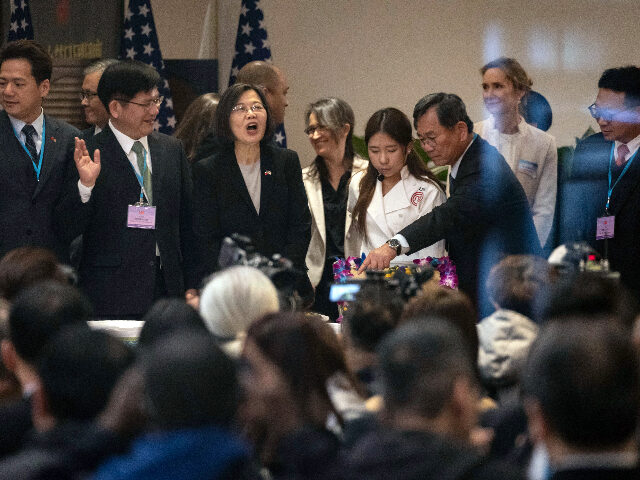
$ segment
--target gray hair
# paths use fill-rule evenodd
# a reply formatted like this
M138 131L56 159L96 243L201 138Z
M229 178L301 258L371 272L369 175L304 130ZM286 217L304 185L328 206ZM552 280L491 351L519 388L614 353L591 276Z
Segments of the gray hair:
M84 76L99 72L103 72L109 66L119 62L119 60L111 58L101 59L94 62L89 65L84 69L83 74Z

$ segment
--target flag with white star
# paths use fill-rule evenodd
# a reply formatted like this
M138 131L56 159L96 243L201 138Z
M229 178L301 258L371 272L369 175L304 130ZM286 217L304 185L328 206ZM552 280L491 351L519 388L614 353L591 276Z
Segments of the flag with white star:
M22 39L34 40L34 34L29 5L27 0L10 0L11 10L10 24L9 28L8 39L9 42Z
M172 134L176 125L176 119L173 109L173 104L165 67L161 54L151 7L150 0L130 0L129 5L125 12L125 18L121 43L121 58L137 60L150 65L158 71L162 79L159 88L159 94L165 98L155 122L154 129L166 134Z
M241 10L235 46L235 54L233 59L229 85L235 84L237 74L242 67L248 63L259 60L264 61L271 62L271 52L265 24L263 11L260 7L259 0L242 0ZM277 128L274 138L278 145L286 148L286 136L284 128L284 123Z

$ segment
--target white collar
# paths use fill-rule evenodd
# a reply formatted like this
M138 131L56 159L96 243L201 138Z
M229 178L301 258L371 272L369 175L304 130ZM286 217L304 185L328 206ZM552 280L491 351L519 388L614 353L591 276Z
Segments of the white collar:
M640 135L639 135L627 143L626 144L630 152L630 156L634 154L635 150L636 152L640 146ZM616 156L617 158L617 151L619 146L623 144L623 142L617 141L615 141L615 146Z
M42 134L44 119L44 114L41 106L41 111L39 116L31 124L34 128L37 134L39 140L42 138ZM8 115L11 123L16 133L16 134L20 135L23 127L27 124L23 121Z
M108 123L115 136L118 142L121 146L124 152L128 155L131 151L134 143L138 141L142 144L147 152L149 152L148 141L148 136L141 137L140 139L136 140L129 137L125 134L119 131L113 124L110 119Z
M450 172L450 176L455 179L462 159L465 155L468 150L475 140L476 136L477 135L473 134L473 138L457 161L453 165L451 168Z

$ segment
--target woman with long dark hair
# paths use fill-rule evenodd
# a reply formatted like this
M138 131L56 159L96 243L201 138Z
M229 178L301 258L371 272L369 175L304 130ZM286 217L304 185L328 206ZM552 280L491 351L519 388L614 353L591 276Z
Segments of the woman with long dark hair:
M366 170L353 176L349 189L348 208L352 215L351 234L357 235L360 241L359 251L345 253L349 255L366 254L393 237L406 226L444 202L446 198L441 185L433 174L413 150L412 126L409 120L400 110L393 108L385 108L374 113L366 125L365 136L370 162ZM413 259L429 257L440 257L446 254L443 240L410 255L398 255L391 264L411 263Z

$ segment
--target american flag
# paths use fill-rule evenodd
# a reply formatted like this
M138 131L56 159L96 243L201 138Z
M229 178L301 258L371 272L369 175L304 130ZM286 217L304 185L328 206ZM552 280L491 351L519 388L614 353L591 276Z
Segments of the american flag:
M164 96L165 100L161 106L155 122L155 129L166 134L172 134L176 125L176 119L173 109L173 104L165 67L161 54L151 7L150 0L130 0L125 15L121 45L121 58L137 60L149 64L158 71L162 79L159 88L160 95Z
M11 10L10 24L8 36L8 40L9 42L22 39L34 40L34 34L29 5L27 0L10 0Z
M234 84L238 73L241 68L248 63L259 60L272 62L270 44L267 35L263 12L259 5L259 0L242 0L241 9L235 47L235 53L232 64L229 85ZM284 123L277 128L275 135L275 140L281 147L286 147L286 137Z

